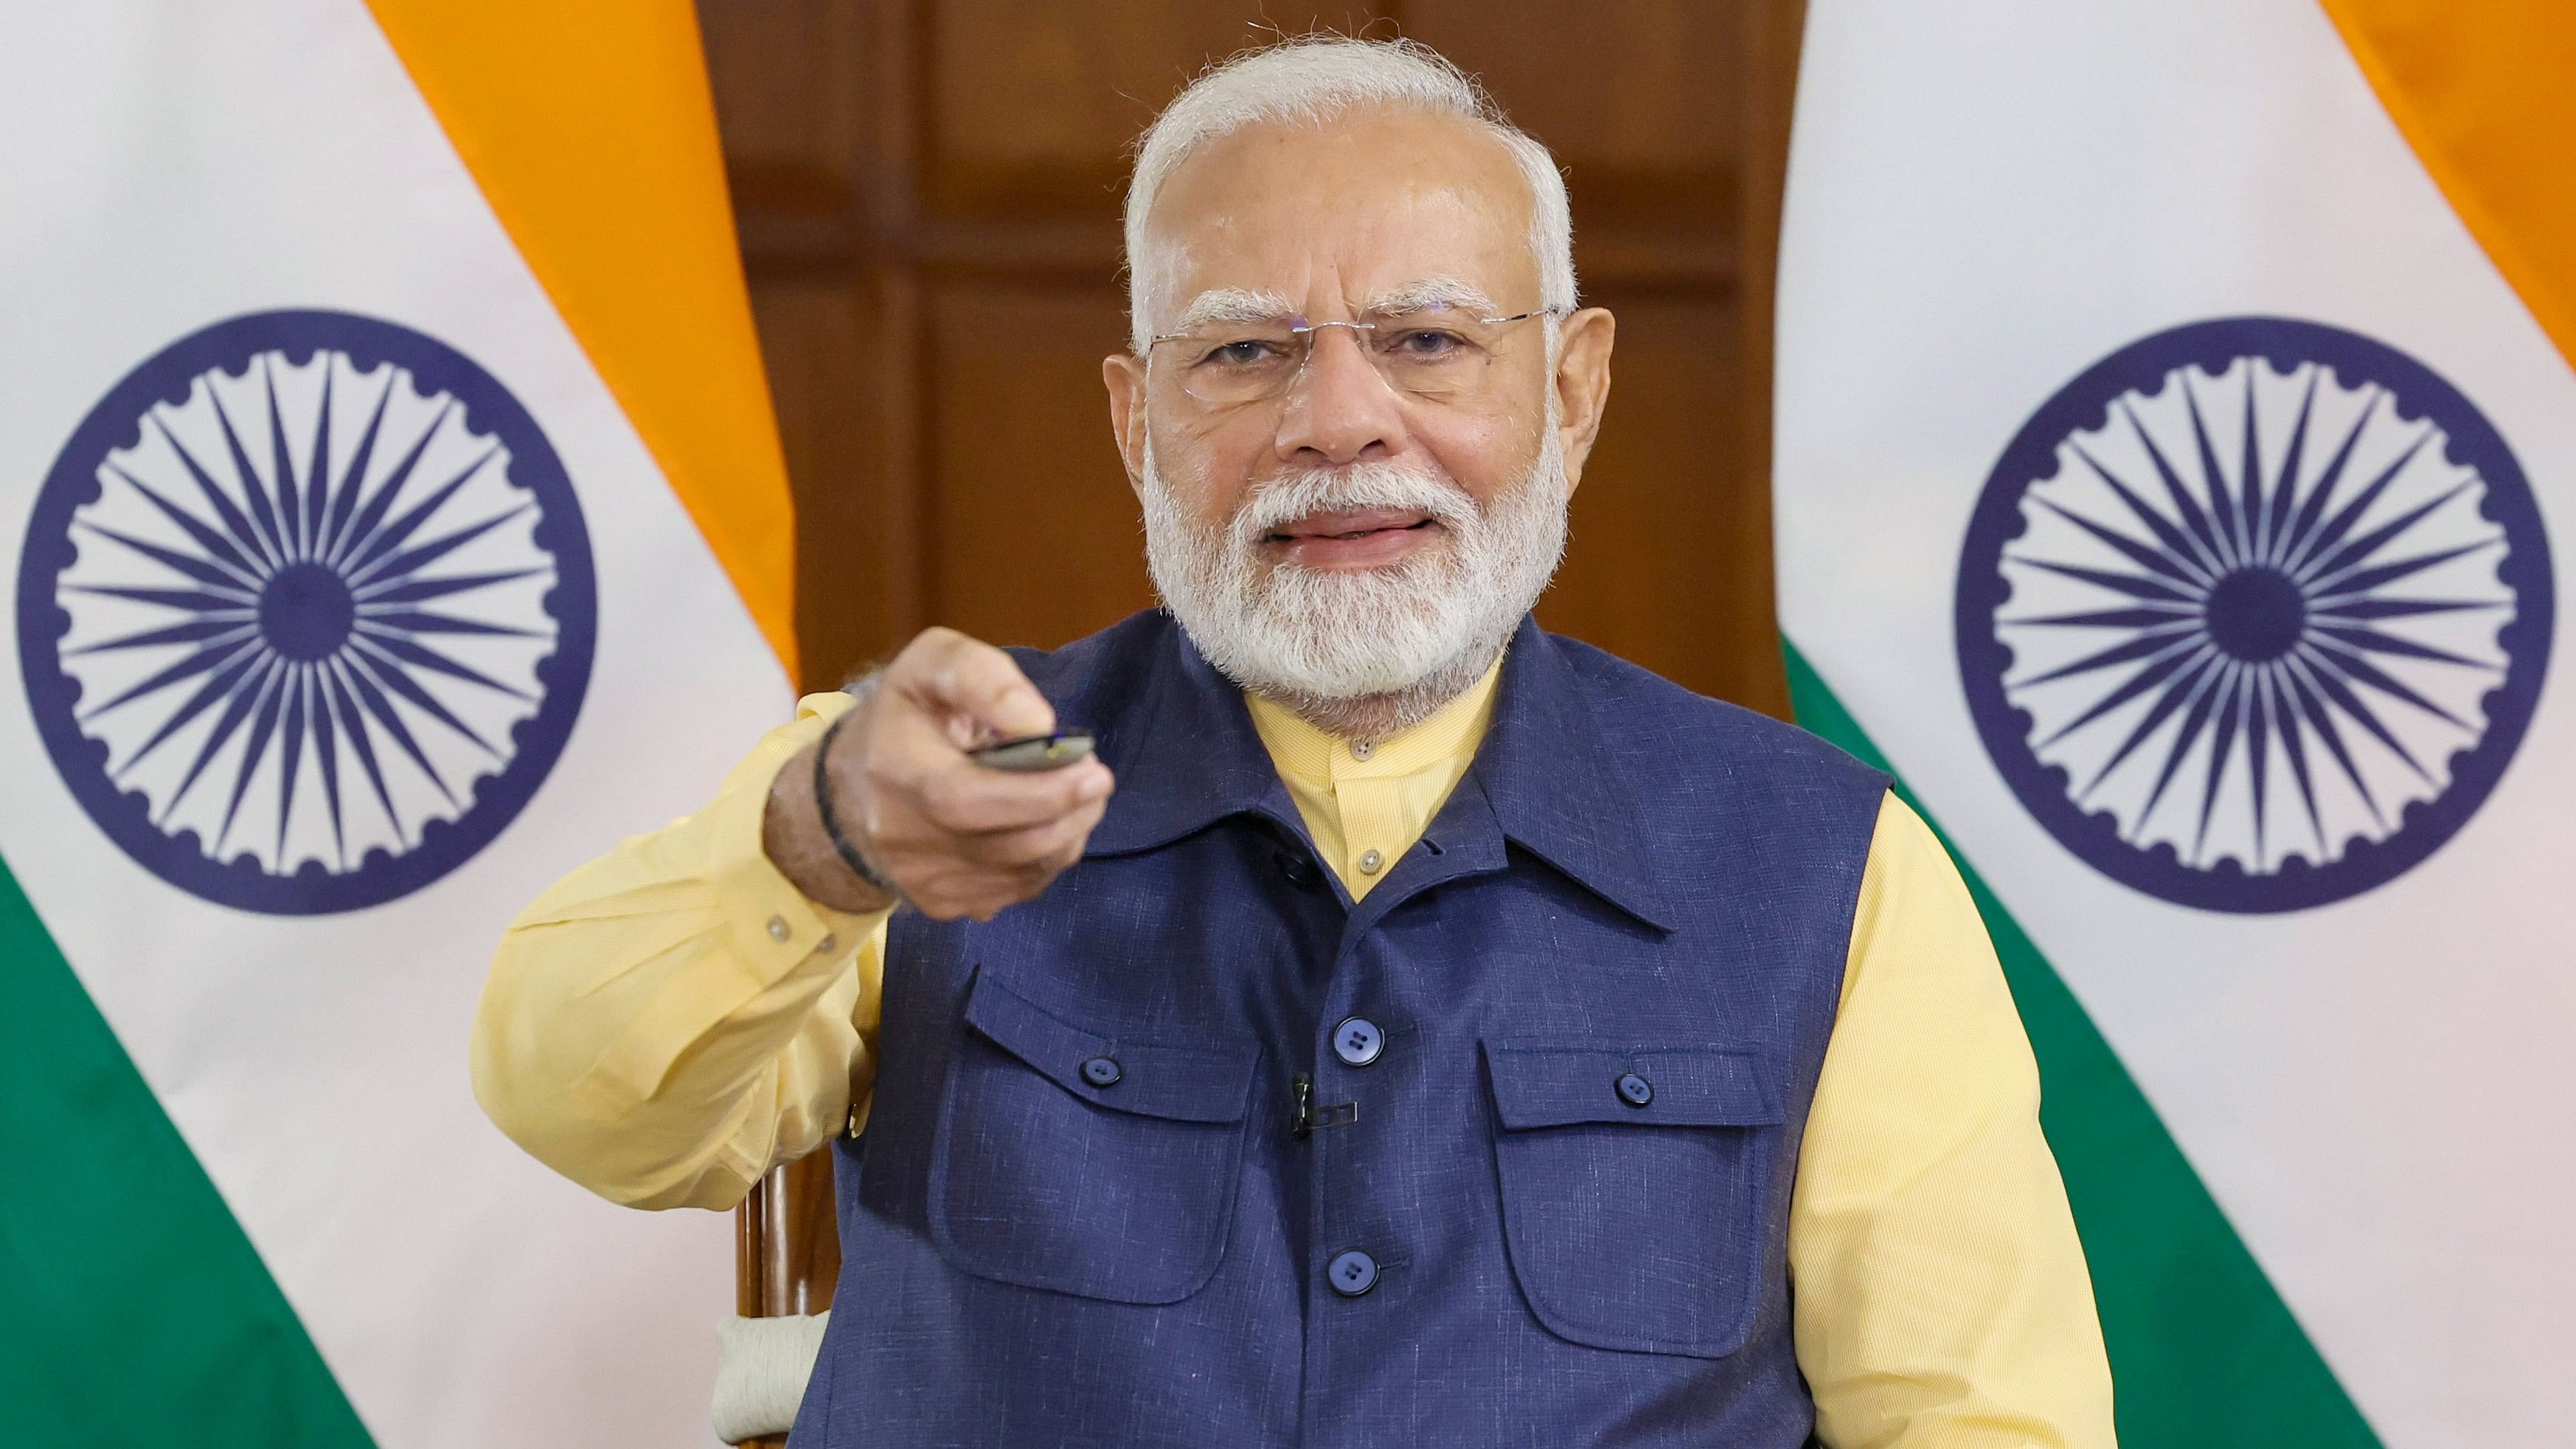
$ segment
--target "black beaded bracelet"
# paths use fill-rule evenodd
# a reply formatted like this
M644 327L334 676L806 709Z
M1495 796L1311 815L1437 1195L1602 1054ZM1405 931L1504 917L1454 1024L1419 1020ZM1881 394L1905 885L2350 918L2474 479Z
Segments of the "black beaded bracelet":
M854 709L837 718L822 735L816 750L813 779L817 815L827 837L843 863L859 880L875 890L890 895L899 895L894 886L876 873L841 829L834 804L828 770L829 753L838 734L855 713Z

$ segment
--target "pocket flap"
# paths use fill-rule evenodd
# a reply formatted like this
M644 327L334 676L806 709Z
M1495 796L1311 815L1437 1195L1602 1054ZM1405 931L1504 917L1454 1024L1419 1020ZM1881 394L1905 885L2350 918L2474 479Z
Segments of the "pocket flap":
M979 971L964 1014L968 1026L1075 1096L1109 1109L1178 1121L1231 1124L1244 1118L1258 1056L1257 1049L1149 1043L1093 1031L1068 1021L1011 990L987 971ZM1114 1070L1092 1067L1104 1059Z
M1685 1126L1767 1126L1784 1120L1778 1098L1757 1054L1737 1049L1683 1046L1618 1047L1488 1040L1486 1047L1494 1100L1503 1128L1520 1130L1582 1124ZM1630 1075L1644 1080L1647 1100L1638 1106L1622 1089Z

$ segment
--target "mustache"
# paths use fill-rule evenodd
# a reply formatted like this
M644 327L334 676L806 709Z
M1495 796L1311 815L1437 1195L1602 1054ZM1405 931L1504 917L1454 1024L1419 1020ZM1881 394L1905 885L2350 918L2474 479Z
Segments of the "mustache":
M1265 485L1238 510L1228 530L1236 551L1248 550L1285 525L1317 513L1380 509L1420 511L1453 533L1470 530L1483 520L1477 504L1465 491L1429 472L1394 464L1370 463L1303 471Z

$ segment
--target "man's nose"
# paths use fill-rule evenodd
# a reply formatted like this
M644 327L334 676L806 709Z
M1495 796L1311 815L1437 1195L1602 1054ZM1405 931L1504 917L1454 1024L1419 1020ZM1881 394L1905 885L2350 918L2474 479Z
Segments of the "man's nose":
M1403 422L1396 394L1369 357L1365 333L1343 324L1316 327L1304 367L1284 398L1275 446L1282 461L1335 465L1382 458L1401 449Z

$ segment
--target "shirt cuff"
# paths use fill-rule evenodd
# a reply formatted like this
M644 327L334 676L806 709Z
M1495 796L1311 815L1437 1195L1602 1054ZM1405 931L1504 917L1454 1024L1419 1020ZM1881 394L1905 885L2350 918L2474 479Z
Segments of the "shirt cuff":
M689 964L699 983L687 992L659 992L610 1041L597 1061L572 1087L573 1099L593 1118L615 1118L657 1095L674 1065L710 1032L799 975L816 997L825 991L892 911L844 912L810 900L767 858L762 839L768 797L779 772L850 705L846 696L814 696L800 703L800 720L773 732L731 774L712 803L680 825L669 845L682 853L671 874L694 881L696 917L689 932L714 945ZM793 1028L793 1015L781 1017L783 1031Z
M847 694L835 692L800 699L798 721L773 733L736 771L707 811L708 857L704 875L740 961L750 968L755 989L777 981L813 952L836 954L852 949L892 911L845 912L815 901L800 891L766 855L763 837L768 802L779 773L855 703Z

